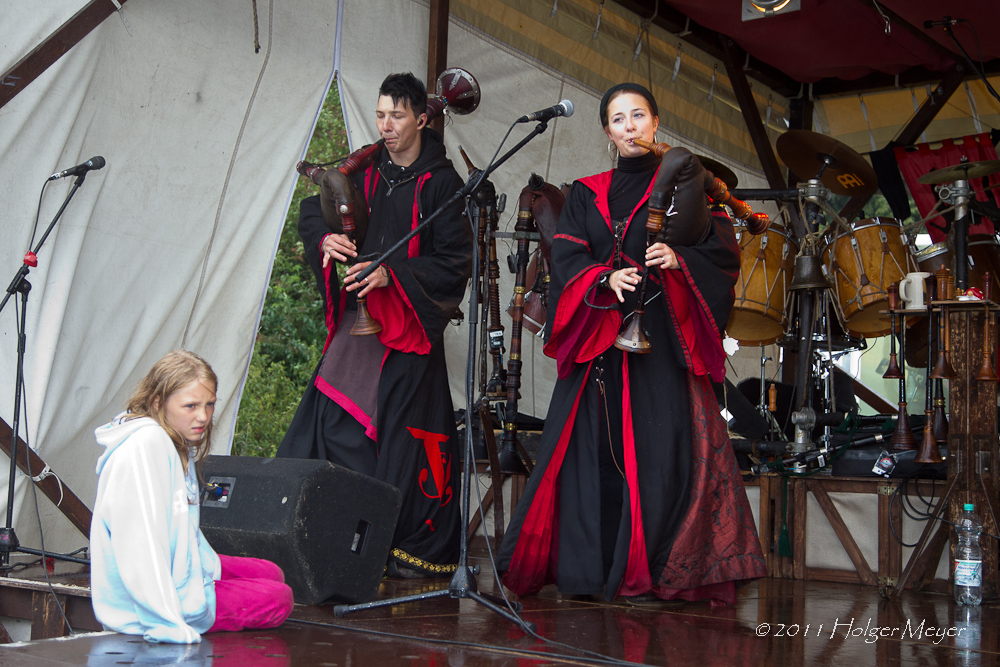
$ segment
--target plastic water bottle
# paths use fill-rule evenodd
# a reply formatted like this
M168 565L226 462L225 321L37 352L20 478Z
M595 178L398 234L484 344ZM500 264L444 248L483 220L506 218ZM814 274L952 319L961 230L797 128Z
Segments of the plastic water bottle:
M954 554L954 593L956 601L961 605L979 606L982 599L982 551L978 541L982 530L982 523L974 511L974 505L966 503L955 527L957 542Z

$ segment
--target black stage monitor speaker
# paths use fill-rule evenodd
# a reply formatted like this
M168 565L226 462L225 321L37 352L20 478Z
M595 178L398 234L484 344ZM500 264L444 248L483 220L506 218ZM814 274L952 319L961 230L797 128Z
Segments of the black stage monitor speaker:
M202 465L202 476L210 491L202 495L201 529L218 554L268 559L281 567L298 603L312 605L331 600L353 603L374 601L384 570L401 505L401 495L396 487L325 461L301 459L222 456L207 456Z

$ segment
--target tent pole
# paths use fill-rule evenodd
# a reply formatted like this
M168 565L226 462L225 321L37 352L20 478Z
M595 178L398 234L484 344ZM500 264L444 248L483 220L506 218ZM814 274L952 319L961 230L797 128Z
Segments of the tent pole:
M428 52L427 77L428 93L434 93L430 88L432 84L447 67L448 37L450 6L450 0L430 0L430 20L428 34ZM443 134L444 120L443 114L429 123L432 128Z

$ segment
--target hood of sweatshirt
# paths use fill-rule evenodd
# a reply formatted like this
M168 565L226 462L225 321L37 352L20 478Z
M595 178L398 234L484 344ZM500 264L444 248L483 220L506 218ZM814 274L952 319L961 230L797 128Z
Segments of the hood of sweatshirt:
M140 429L152 426L158 426L157 422L150 417L129 418L128 412L123 412L110 422L95 429L95 437L98 443L106 448L104 453L99 457L95 471L100 475L106 463L111 455L127 438Z

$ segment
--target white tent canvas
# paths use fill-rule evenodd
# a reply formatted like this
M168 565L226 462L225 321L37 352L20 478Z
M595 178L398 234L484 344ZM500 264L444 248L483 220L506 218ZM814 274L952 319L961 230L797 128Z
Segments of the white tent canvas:
M48 175L102 154L108 166L89 174L38 255L39 266L31 271L25 366L25 409L21 415L21 432L57 475L89 506L96 490L94 428L118 413L138 380L166 351L182 347L196 351L211 362L220 379L215 452L226 453L273 256L295 178L292 166L301 156L334 71L338 2L257 3L261 52L254 50L254 18L251 3L229 0L213 2L132 0L122 7L129 26L113 14L0 110L0 194L5 210L0 222L0 273L5 286L19 268L30 241L40 191ZM72 15L83 2L52 2L42 8L4 0L0 6L5 35L17 33L18 39L3 44L3 71ZM16 351L15 302L12 298L0 316L0 418L12 423ZM48 549L65 550L87 543L44 498L38 502ZM18 476L15 528L23 545L38 547L38 532L23 474ZM38 236L60 207L75 179L50 182L41 201Z

